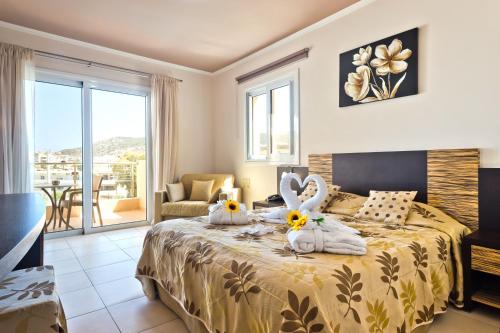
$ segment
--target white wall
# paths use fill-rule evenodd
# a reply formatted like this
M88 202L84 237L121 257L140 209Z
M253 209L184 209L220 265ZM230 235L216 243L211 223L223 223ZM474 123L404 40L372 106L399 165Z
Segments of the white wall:
M179 152L177 170L178 175L188 172L214 172L214 167L212 137L212 95L211 82L212 78L208 73L178 66L89 44L13 26L0 22L0 41L28 47L37 50L75 57L151 73L165 74L184 80L180 83L179 98L179 134ZM149 85L149 81L132 75L95 68L90 68L81 65L38 57L35 57L35 63L38 67L90 76L134 84Z
M362 6L357 10L318 29L307 33L294 40L276 47L216 75L214 81L215 147L215 169L220 172L235 172L239 181L250 178L250 187L243 192L247 203L276 192L276 170L273 166L244 163L244 108L242 99L244 88L235 85L235 77L305 47L311 47L310 57L269 76L297 68L300 72L300 146L301 164L307 164L307 155L311 153L329 153L383 151L479 147L481 151L481 166L500 167L500 115L499 104L500 86L499 82L500 26L498 15L500 11L500 0L465 1L445 0L377 0ZM420 27L419 56L419 95L345 108L338 108L339 71L338 58L340 53L371 42L415 27Z

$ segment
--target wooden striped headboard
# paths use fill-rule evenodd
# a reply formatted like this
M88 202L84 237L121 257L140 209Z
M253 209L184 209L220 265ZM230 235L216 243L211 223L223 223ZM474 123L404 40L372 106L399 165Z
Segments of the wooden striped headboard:
M309 172L321 175L327 182L341 185L344 190L366 196L371 189L386 190L416 190L420 192L416 199L442 210L473 230L478 230L478 187L479 149L451 149L449 150L439 150L404 152L386 152L339 154L309 154Z

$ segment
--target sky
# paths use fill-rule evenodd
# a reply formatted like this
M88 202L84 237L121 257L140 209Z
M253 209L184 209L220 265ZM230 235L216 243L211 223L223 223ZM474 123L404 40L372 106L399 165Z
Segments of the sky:
M53 84L41 82L37 82L35 88L35 119L34 123L35 131L34 137L35 143L35 151L58 151L62 149L81 147L82 143L82 105L81 88ZM92 89L92 137L94 142L118 136L129 137L145 137L145 117L146 101L145 97Z

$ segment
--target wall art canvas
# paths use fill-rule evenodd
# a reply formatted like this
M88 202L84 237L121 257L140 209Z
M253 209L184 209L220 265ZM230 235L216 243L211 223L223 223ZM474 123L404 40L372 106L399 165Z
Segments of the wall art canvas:
M378 101L417 94L418 90L418 27L380 40L340 54L339 106L342 107Z

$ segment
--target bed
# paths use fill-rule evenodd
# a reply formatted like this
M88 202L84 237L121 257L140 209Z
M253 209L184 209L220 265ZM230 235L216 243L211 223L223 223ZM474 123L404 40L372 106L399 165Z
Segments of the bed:
M350 192L363 195L371 188L398 190L411 188L419 191L418 204L411 212L404 227L356 219L348 215L331 215L342 222L359 230L368 243L368 253L364 257L318 253L300 255L287 248L286 227L277 225L276 232L259 237L238 235L239 226L216 226L208 224L207 217L173 220L156 224L146 236L142 255L138 263L136 276L142 283L145 294L152 299L158 297L182 318L192 333L205 332L221 333L252 332L410 332L431 323L436 314L445 312L451 301L460 308L463 301L463 287L460 248L462 237L475 227L477 204L477 172L479 156L477 150L454 150L434 152L414 152L310 155L309 163L310 173L320 173L330 182L339 183ZM259 217L254 215L251 223L258 223ZM407 164L409 171L403 172Z

